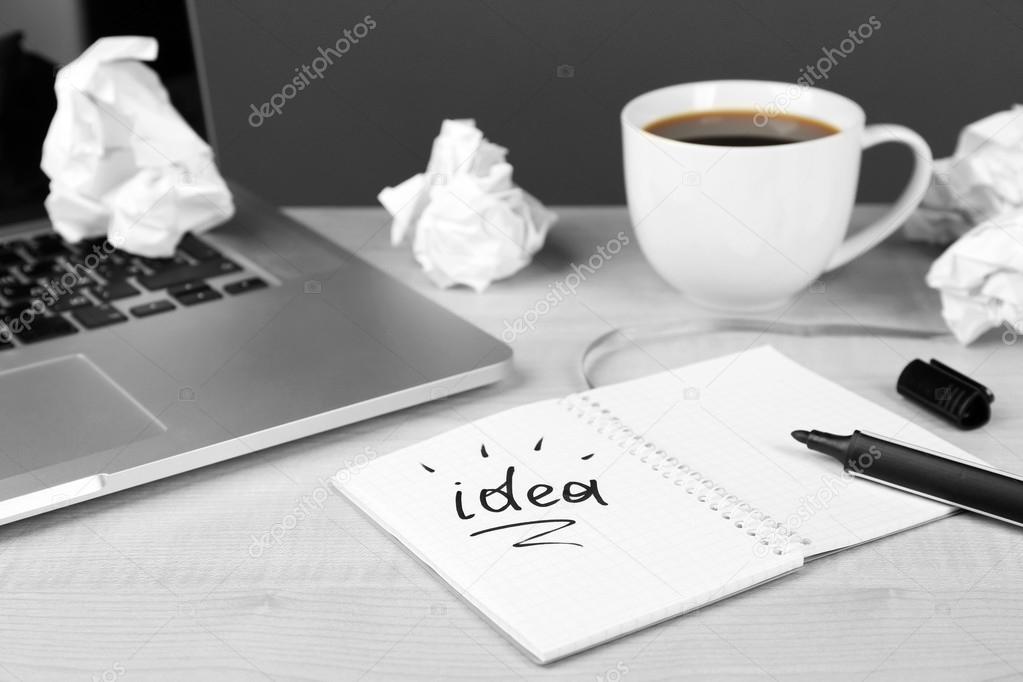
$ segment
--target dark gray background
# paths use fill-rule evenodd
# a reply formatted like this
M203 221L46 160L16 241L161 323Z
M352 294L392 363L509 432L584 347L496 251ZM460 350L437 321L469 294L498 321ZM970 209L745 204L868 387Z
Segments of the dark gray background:
M618 113L625 101L644 91L671 83L718 78L757 78L794 82L804 67L874 14L883 27L834 68L823 86L861 102L870 121L903 123L926 136L937 156L950 154L962 125L1023 99L1023 3L1006 0L943 2L856 2L716 0L699 1L661 0L414 0L281 3L273 0L196 0L202 47L208 64L221 162L227 173L281 204L372 204L381 188L423 169L442 118L473 117L490 139L509 148L518 183L551 205L623 203ZM378 27L285 106L283 114L254 129L247 122L251 104L264 103L306 64L369 13ZM867 153L861 179L861 200L889 200L903 184L910 164L908 151L886 148ZM556 67L571 64L574 77L557 78Z

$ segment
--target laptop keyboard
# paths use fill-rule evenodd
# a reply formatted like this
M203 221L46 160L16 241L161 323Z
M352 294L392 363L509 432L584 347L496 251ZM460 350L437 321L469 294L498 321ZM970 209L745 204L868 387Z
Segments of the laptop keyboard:
M108 250L105 238L94 238L70 245L53 232L0 243L0 351L13 348L20 344L31 344L162 314L251 292L268 286L266 281L252 274L197 236L188 234L182 239L173 257L158 259L139 257L120 250ZM223 276L230 276L219 289L206 280Z

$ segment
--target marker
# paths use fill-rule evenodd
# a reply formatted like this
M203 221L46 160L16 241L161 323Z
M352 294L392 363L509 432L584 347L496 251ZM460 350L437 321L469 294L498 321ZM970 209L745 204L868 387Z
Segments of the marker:
M791 436L811 449L831 457L842 463L848 474L1023 527L1023 478L987 466L970 463L857 431L846 437L818 431L795 430Z

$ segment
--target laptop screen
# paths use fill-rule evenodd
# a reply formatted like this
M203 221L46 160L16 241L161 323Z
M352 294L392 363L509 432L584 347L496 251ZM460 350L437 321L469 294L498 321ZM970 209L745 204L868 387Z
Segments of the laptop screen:
M0 5L0 227L25 220L45 216L43 204L48 192L48 179L39 167L42 147L56 104L53 88L55 75L60 66L72 60L99 37L114 35L147 35L156 37L160 43L159 58L150 65L160 76L175 106L198 133L206 138L203 106L185 0L162 0L158 3L141 3L136 0L85 0L75 3L40 3L36 0L4 0Z

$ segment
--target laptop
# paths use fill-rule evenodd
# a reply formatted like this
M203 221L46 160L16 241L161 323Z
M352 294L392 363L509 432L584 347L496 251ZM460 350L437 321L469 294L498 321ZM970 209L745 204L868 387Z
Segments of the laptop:
M0 335L0 525L497 381L510 371L510 348L281 213L241 187L231 184L238 212L231 221L204 234L186 236L171 259L146 259L116 250L85 268L87 254L103 251L102 238L69 245L54 233L45 218L5 220L0 226L0 315L9 330ZM24 192L26 206L11 205L18 193L9 181L1 216L43 215L39 194ZM81 274L80 281L60 292L52 287L69 270ZM8 56L18 49L18 36L7 35L0 50ZM29 325L12 323L34 305ZM0 79L0 90L27 87ZM9 110L0 112L5 125L18 118ZM30 71L32 56L21 56L20 66Z

